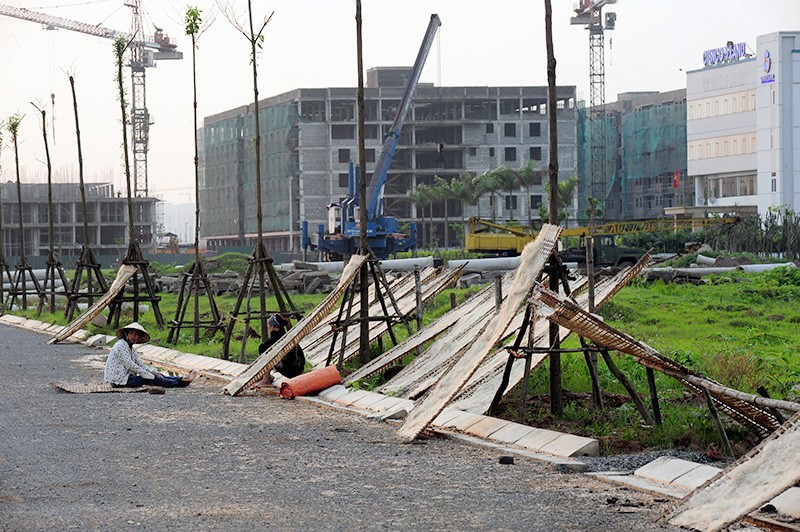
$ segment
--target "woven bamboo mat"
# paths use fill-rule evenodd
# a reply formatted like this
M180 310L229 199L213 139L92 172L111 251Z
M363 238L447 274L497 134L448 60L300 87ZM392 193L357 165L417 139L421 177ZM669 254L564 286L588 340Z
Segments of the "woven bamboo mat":
M56 382L52 384L58 391L77 394L100 393L124 393L147 392L147 387L132 388L122 387L115 387L108 383L80 383Z

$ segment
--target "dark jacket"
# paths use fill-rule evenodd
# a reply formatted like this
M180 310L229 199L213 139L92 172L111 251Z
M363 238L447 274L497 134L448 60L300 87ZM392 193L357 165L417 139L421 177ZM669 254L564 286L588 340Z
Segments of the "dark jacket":
M305 365L305 357L302 349L299 344L294 348L275 366L275 370L279 372L287 378L291 378L299 375L303 373ZM265 352L281 338L287 333L282 329L280 330L271 332L269 338L259 346L259 355Z

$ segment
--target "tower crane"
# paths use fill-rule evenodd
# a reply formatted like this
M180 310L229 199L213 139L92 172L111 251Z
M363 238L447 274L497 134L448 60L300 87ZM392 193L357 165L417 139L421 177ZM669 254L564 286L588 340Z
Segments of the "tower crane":
M141 0L125 0L125 5L132 9L132 18L131 29L128 33L33 11L23 8L0 4L0 15L41 23L44 29L49 30L64 29L114 40L123 37L131 41L130 50L130 66L132 78L132 97L131 122L133 145L133 154L134 196L148 196L147 154L149 149L149 128L152 124L146 104L145 69L156 66L156 60L182 60L183 55L164 33L162 29L156 28L153 37L144 37L143 30Z
M589 31L590 49L590 109L589 118L591 138L590 150L591 170L591 178L588 195L600 201L607 211L609 206L605 204L610 192L607 180L605 161L605 83L604 60L604 31L615 29L616 13L610 12L605 14L605 20L602 15L602 9L607 5L615 4L617 0L580 0L574 8L576 15L569 20L572 25L585 25Z

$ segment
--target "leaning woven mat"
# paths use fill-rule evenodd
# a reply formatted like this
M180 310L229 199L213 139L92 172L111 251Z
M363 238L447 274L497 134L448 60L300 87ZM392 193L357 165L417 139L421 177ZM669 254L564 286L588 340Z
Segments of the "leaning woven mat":
M147 388L142 387L138 388L115 387L108 383L76 383L56 382L51 384L59 391L78 394L99 393L125 393L146 392Z

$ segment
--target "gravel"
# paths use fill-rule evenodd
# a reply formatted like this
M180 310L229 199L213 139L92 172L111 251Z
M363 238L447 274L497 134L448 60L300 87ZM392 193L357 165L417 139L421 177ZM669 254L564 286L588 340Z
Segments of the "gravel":
M273 528L291 530L454 530L477 529L512 530L675 530L654 522L664 508L664 499L605 483L583 475L557 473L553 467L516 455L513 464L499 464L502 453L443 438L430 438L410 444L397 443L392 425L306 402L260 396L232 397L220 395L221 383L201 379L187 389L167 390L166 394L120 393L79 395L58 393L49 384L54 381L90 382L102 379L102 370L85 362L103 351L76 345L45 346L45 336L0 324L0 530L102 530L138 527L149 530L232 530Z

